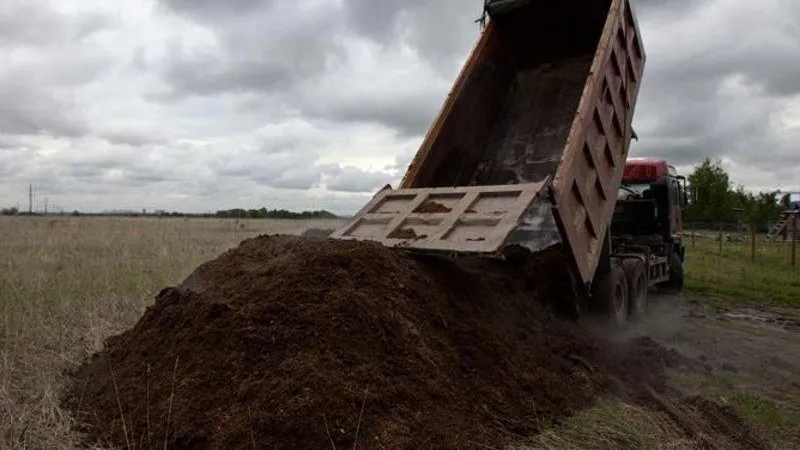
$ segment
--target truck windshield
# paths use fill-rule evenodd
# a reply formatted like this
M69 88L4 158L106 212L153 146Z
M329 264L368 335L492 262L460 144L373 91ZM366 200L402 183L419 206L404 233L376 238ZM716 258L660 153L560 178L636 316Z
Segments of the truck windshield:
M630 199L641 198L644 191L650 189L650 183L635 183L633 184L624 184L620 185L618 192L618 200L625 200Z

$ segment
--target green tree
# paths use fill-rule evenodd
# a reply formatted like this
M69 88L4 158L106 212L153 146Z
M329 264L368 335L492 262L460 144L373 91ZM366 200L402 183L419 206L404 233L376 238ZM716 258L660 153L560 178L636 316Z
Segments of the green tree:
M697 222L714 222L722 220L728 222L736 220L732 209L734 196L732 192L730 178L719 160L713 162L707 157L702 163L695 167L694 171L687 177L691 190L691 201L687 211L687 220Z
M787 210L791 209L791 194L787 193L781 197L780 207L784 210Z
M755 211L753 223L763 226L770 222L775 220L780 214L781 210L781 206L778 197L777 199L778 193L774 191L770 192L759 192L755 199Z

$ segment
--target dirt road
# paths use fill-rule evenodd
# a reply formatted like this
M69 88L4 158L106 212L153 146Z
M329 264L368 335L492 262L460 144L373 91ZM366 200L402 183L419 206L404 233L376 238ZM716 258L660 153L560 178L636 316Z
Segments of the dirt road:
M670 382L686 393L710 396L724 404L733 404L752 423L776 439L777 448L800 448L800 310L794 309L729 307L720 301L713 301L692 294L651 296L648 314L640 321L622 330L605 334L616 340L625 340L637 336L646 335L698 362L702 370L673 371Z

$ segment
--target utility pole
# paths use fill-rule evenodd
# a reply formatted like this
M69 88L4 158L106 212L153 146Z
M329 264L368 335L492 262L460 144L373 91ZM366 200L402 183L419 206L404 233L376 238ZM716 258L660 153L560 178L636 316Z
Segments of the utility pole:
M33 193L32 184L29 184L29 214L32 215L33 213Z
M45 197L44 208L44 215L46 216L48 212L48 199L49 198Z

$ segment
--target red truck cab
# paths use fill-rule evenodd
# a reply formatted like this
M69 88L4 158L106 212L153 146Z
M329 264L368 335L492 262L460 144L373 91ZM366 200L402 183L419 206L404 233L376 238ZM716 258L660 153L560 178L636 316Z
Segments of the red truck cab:
M665 264L659 264L649 276L667 280L658 284L679 289L682 287L684 254L682 209L686 202L685 191L685 177L681 176L666 160L659 158L629 158L626 162L620 184L611 227L611 238L617 248L636 246L649 248L649 252Z
M676 169L661 158L630 158L626 161L618 197L617 211L625 207L625 202L634 192L645 198L650 198L649 194L652 190L652 183L667 183L667 194L668 208L656 208L656 215L660 212L669 214L670 234L674 236L682 235L683 227L682 207L684 203L685 191L681 186L680 181L685 181L685 177L678 175Z

